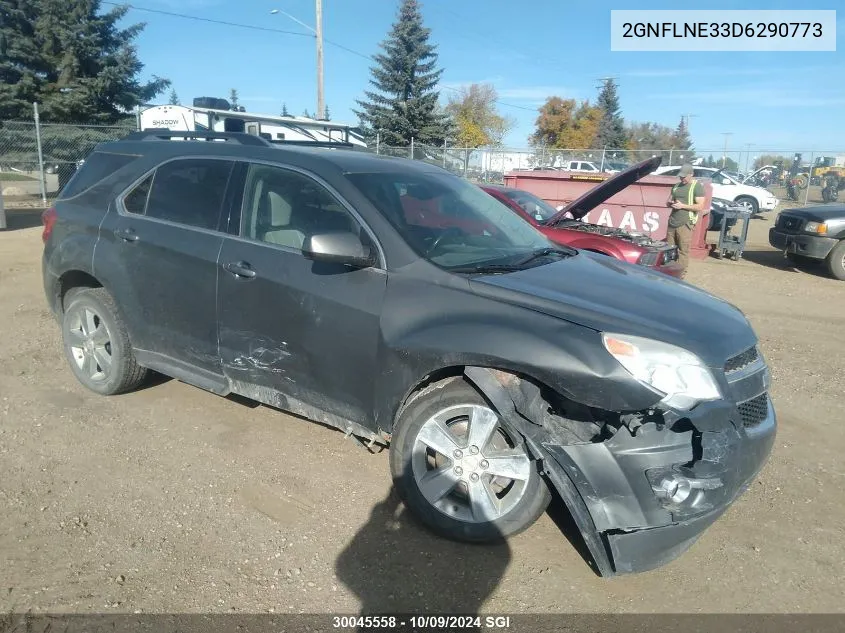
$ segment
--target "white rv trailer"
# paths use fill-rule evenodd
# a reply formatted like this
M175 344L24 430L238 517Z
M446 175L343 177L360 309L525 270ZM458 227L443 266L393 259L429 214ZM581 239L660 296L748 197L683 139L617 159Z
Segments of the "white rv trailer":
M148 108L140 112L140 130L157 129L166 129L170 131L190 131L239 132L262 137L269 141L282 142L287 141L333 143L348 143L366 148L365 140L348 125L333 122L293 116L284 117L238 111L176 105L161 105Z

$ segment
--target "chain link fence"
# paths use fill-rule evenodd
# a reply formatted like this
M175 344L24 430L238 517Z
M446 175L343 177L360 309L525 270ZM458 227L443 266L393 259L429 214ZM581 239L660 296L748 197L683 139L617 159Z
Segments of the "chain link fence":
M0 121L0 192L7 198L40 197L42 205L58 193L97 144L120 139L137 128L135 116L127 117L126 122L116 125L78 124L40 121L34 108L32 121Z
M758 148L749 144L744 149L728 151L724 148L682 150L673 148L663 149L612 150L608 149L549 149L544 147L518 148L497 147L478 148L440 147L413 143L404 147L388 146L378 143L368 149L379 154L428 161L472 181L503 184L506 173L517 171L550 170L615 173L650 157L661 157L660 168L677 167L685 163L692 163L701 177L711 177L716 169L722 170L717 176L723 185L744 185L766 188L781 200L804 204L830 202L830 187L845 189L845 150L809 151Z
M470 148L426 145L413 142L403 147L385 145L378 140L367 149L378 154L418 160L435 165L475 182L503 183L506 173L527 170L557 170L613 173L652 156L661 156L661 166L677 166L688 161L697 166L722 168L727 176L735 181L771 189L781 200L791 195L796 202L822 201L821 191L829 181L825 175L832 171L842 173L840 183L845 189L845 150L804 152L791 150L766 149L747 144L742 149L729 151L725 148L685 150L673 149L552 149L544 147L517 148L497 147ZM0 121L0 191L6 198L33 197L45 204L62 188L97 144L122 138L137 128L137 117L130 114L118 125L82 124L40 120L34 105L32 121ZM798 193L788 194L788 184L797 179Z

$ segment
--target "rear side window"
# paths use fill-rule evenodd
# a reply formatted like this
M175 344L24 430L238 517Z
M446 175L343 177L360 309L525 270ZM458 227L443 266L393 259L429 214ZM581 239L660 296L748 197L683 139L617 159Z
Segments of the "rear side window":
M145 211L153 176L151 174L135 187L124 197L123 204L127 212L135 214L139 214L143 215Z
M62 198L70 198L88 189L137 159L139 156L102 152L94 152L88 157L60 193Z
M210 159L184 159L170 162L160 166L154 174L146 208L146 216L170 221L194 227L216 230L218 225L230 174L233 166L233 161ZM130 195L137 193L141 197L140 186L135 188Z

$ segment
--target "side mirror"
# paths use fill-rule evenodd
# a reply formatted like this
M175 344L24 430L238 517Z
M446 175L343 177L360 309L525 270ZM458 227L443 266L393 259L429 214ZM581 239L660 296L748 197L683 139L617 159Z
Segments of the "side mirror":
M358 235L351 232L334 232L312 235L304 241L302 248L303 256L314 261L346 265L355 268L366 268L372 266L376 263L375 253L370 245L362 243Z
M730 179L726 178L722 178L722 180L721 181L723 185L728 185L732 184L732 181Z

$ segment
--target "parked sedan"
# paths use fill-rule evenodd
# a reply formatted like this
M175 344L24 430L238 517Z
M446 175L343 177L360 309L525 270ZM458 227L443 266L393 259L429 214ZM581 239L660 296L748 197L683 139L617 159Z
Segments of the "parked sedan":
M659 161L653 158L610 178L559 210L532 193L520 189L491 185L481 185L482 189L525 219L556 243L607 255L626 262L643 265L672 276L679 276L681 270L678 260L677 248L643 234L627 232L620 229L583 222L582 218L593 209L644 175L651 172Z
M713 196L719 198L735 202L745 207L754 214L763 211L771 211L777 207L779 200L770 192L764 188L742 183L729 175L721 169L696 166L694 170L694 177L698 179L702 178L711 179L713 188ZM681 166L664 166L655 170L656 175L678 176Z

